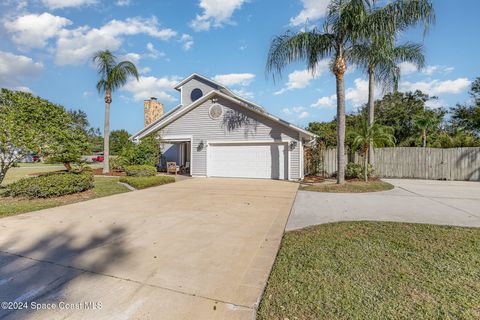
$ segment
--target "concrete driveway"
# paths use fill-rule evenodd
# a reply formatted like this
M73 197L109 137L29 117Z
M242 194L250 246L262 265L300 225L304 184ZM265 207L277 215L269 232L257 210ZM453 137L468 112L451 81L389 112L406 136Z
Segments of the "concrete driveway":
M19 319L252 319L276 255L298 186L294 183L268 180L202 179L187 180L173 184L16 216L0 219L0 301L30 302L26 311L0 310L0 318ZM34 306L48 309L33 311Z
M383 179L396 187L392 190L383 192L367 193L324 193L305 191L299 191L287 225L287 230L294 230L312 225L339 221L370 220L407 222L463 226L480 227L480 182L414 180L404 179Z

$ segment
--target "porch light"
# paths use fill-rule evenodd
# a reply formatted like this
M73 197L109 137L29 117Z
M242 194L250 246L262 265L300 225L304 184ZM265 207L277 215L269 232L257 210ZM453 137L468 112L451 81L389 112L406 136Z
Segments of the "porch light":
M290 145L290 150L294 150L295 149L297 145L297 141L291 141L289 147Z
M197 147L197 151L200 151L204 149L205 145L203 141L204 140L201 140L198 145Z

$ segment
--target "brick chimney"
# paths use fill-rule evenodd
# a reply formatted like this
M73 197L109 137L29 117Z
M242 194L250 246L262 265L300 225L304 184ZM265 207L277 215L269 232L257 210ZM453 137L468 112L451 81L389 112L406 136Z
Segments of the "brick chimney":
M151 97L149 100L145 100L144 103L144 124L145 128L147 126L158 119L163 115L164 111L163 106L155 97Z

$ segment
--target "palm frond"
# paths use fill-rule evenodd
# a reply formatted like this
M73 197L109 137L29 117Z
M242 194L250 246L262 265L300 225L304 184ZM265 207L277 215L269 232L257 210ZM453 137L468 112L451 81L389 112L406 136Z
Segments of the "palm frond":
M129 77L132 76L138 80L138 72L135 66L132 62L128 61L122 61L115 66L111 71L108 81L110 85L111 90L115 90L127 83Z
M379 9L372 18L381 20L389 16L392 23L394 24L388 27L393 27L397 31L403 30L409 27L417 25L419 23L423 23L424 31L424 35L428 31L431 25L435 23L436 18L433 5L430 0L396 0ZM383 18L378 17L378 15L383 15Z
M268 55L266 66L266 74L272 73L274 80L276 75L281 76L282 71L287 64L297 61L306 60L308 69L314 74L318 61L330 55L335 47L335 40L333 35L326 33L319 33L315 30L302 32L295 34L288 32L283 35L277 37L272 41Z

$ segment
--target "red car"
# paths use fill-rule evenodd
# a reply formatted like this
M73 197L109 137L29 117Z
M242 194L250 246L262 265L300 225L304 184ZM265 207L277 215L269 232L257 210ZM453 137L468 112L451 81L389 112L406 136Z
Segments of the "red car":
M93 156L92 161L97 162L103 162L104 160L104 156L100 155L95 157L94 158Z

